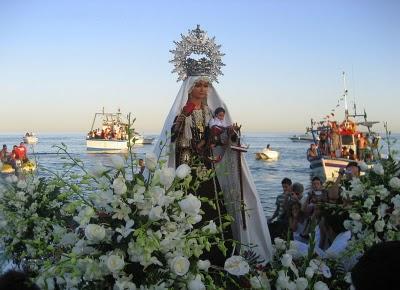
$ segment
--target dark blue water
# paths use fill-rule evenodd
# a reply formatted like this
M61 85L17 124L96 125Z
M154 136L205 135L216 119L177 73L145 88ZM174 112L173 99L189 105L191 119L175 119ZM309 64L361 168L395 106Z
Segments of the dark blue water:
M260 134L247 134L243 142L250 145L249 151L245 155L267 216L271 215L275 207L274 203L277 194L281 192L281 180L285 177L291 178L293 182L299 182L303 184L306 189L310 186L310 180L311 172L305 154L309 144L305 143L292 142L289 138L292 135L288 133L264 133ZM65 160L61 159L62 155L57 154L57 149L53 147L55 145L66 144L70 153L76 158L81 159L87 167L93 166L99 161L105 164L110 164L110 158L111 154L88 153L86 150L86 136L83 132L73 134L42 134L38 135L39 141L36 145L28 145L28 151L30 154L30 158L36 158L39 165L39 174L44 175L48 174L40 167L44 167L51 170L62 171ZM269 143L272 149L280 152L280 158L276 161L263 161L255 159L255 153L263 149ZM22 139L22 134L0 134L0 144L7 144L10 151L14 144L19 144ZM134 147L139 159L147 152L153 151L153 145L138 145ZM399 144L394 144L397 149Z

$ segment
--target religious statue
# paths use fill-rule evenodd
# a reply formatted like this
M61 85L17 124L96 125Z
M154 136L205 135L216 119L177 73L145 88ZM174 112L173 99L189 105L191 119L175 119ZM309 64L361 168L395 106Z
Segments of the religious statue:
M202 207L204 212L203 221L213 220L218 226L221 221L220 217L226 213L232 216L234 220L231 228L225 229L222 234L224 239L237 241L239 246L229 248L232 244L228 243L228 255L238 252L252 251L265 263L271 260L272 254L272 247L266 218L256 188L244 157L239 149L238 138L238 126L233 124L228 108L219 96L213 85L221 71L223 64L220 58L224 55L219 50L220 46L215 43L213 38L209 38L206 33L198 27L193 30L189 30L189 35L182 35L181 42L175 42L177 48L172 51L174 58L171 62L175 65L174 72L178 72L179 80L183 80L182 85L165 122L159 141L155 148L155 154L160 155L167 155L169 167L176 167L183 163L190 165L194 169L214 169L216 173L215 177L202 183L195 194L201 197L203 196L215 202L216 208L203 202ZM223 107L224 117L224 122L229 125L228 143L221 146L215 146L212 142L212 134L209 124L215 110ZM219 249L212 249L208 257L213 264L221 266L227 257L221 257ZM191 58L192 54L204 55L199 60ZM223 197L218 196L222 190Z

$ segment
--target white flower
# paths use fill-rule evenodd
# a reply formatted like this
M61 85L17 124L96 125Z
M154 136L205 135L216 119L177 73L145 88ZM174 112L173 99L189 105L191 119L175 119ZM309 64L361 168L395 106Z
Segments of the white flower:
M218 233L217 232L217 227L214 221L212 220L208 222L210 223L202 228L202 230L205 232L209 231L211 235L212 234Z
M185 275L188 271L190 266L190 262L189 261L186 257L182 256L176 256L170 263L171 270L176 274L176 275L181 276Z
M238 276L244 275L248 273L250 268L248 263L247 262L243 257L239 256L232 256L226 260L224 266L225 271L233 275Z
M392 198L391 201L396 209L400 208L400 195L398 194Z
M315 272L313 268L311 267L307 267L305 273L306 277L309 279L311 279L313 276Z
M319 281L315 283L314 286L314 290L329 290L329 288L324 282L320 281Z
M367 171L369 168L367 164L363 161L359 161L361 162L358 162L358 166L360 167L361 171Z
M157 221L161 219L162 217L163 210L161 206L155 206L157 207L152 207L149 213L149 219L152 221Z
M146 153L145 160L145 166L146 166L148 170L153 172L157 167L157 156L153 153Z
M125 166L125 159L118 155L113 155L111 158L111 160L113 167L119 170L122 170Z
M116 232L120 233L120 236L117 237L117 241L120 242L122 238L126 238L135 230L131 228L134 226L134 220L129 219L129 220L126 221L126 223L125 227L120 226L122 227L116 229Z
M176 176L181 179L183 179L187 177L191 172L191 167L186 164L181 164L176 170Z
M361 218L360 214L353 212L351 212L349 216L350 216L350 218L354 220L359 221Z
M95 241L100 241L104 239L106 234L104 227L100 226L96 224L88 224L85 229L85 235L88 240Z
M201 279L201 276L199 275L197 275L195 279L189 281L188 286L188 290L205 290L206 288L204 284Z
M252 289L259 289L270 290L270 284L268 279L265 273L259 272L258 273L259 275L251 277L250 282Z
M276 281L276 288L279 289L288 289L289 287L289 278L286 273L285 271L281 270L278 273L278 277Z
M308 286L308 281L307 279L303 277L298 277L300 278L296 279L295 284L296 282L296 289L299 290L305 290Z
M378 175L384 175L384 170L383 166L379 163L377 165L376 163L373 167L373 172L377 174Z
M192 194L188 194L187 197L179 202L179 207L180 205L181 210L187 214L192 215L196 215L199 213L201 206L201 201L196 197Z
M289 254L284 254L281 259L281 262L284 267L289 267L292 263L292 256Z
M377 222L376 220L374 227L377 232L383 232L385 226L385 222L382 220L378 220Z
M285 250L286 248L286 241L285 241L282 239L277 237L277 238L274 239L274 242L276 249L281 250Z
M317 259L312 259L309 264L310 267L316 272L323 275L326 278L331 278L332 275L330 270L328 266L322 261Z
M27 187L27 182L24 180L19 180L17 183L17 187L21 189L23 189Z
M171 167L165 167L161 169L160 174L160 183L166 188L172 187L171 186L175 177L175 169Z
M211 265L210 261L208 260L199 260L197 263L197 265L198 269L204 271L208 272L208 270Z
M389 186L394 189L397 190L399 190L400 188L400 179L397 177L392 177L389 182Z
M106 264L109 270L114 273L114 272L118 272L124 268L125 264L124 260L119 256L113 254L109 256L106 262Z
M103 166L104 165L100 162L96 162L96 163L93 167L88 170L89 173L95 177L99 177L103 175L103 173L107 171L107 168Z
M122 176L118 176L120 177L115 178L113 182L113 187L115 194L120 195L122 195L126 193L127 189L126 182L125 184L125 180Z
M372 209L371 208L374 203L374 201L370 198L368 197L364 202L363 208L364 207L368 209Z

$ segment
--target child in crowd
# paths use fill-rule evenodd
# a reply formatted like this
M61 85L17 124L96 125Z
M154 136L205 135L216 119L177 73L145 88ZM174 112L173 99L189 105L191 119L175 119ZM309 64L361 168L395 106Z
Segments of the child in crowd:
M272 238L284 235L286 231L288 223L288 220L286 212L286 204L292 190L292 181L288 178L284 178L281 182L283 192L276 197L276 209L274 213L267 222L271 224L269 227ZM277 219L274 223L273 221L276 217Z
M327 193L322 187L322 182L320 178L316 176L312 178L312 189L309 193L304 204L303 209L308 216L312 216L317 205L326 201L327 201Z

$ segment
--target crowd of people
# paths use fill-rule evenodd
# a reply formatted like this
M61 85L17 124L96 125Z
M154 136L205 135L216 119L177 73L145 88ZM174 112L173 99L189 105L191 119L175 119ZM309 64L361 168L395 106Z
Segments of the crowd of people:
M375 158L369 148L377 148L377 144L378 140L376 136L371 136L367 133L357 132L354 122L347 121L347 125L339 125L335 122L329 122L327 127L319 132L319 139L316 143L312 143L307 151L307 160L312 161L318 159L323 156L327 156L333 158L345 158L350 160L369 161ZM347 137L350 145L346 145L342 142Z
M100 128L96 129L93 130L89 132L87 138L90 139L94 139L115 140L126 140L127 136L126 127L122 126L114 126L108 125L110 126L104 126L101 130Z
M12 150L10 153L6 144L3 144L2 149L0 152L0 161L4 164L9 164L15 169L18 165L20 163L24 163L28 161L27 152L27 148L23 142L22 142L18 145L20 146L14 145Z
M351 236L351 232L345 229L343 223L348 217L346 214L339 214L332 210L332 205L340 205L343 209L350 205L350 201L341 196L341 186L348 187L352 178L360 175L360 169L357 162L350 162L347 166L345 170L341 170L339 176L335 182L328 183L324 185L319 177L312 177L311 188L308 192L304 192L304 186L297 182L293 183L289 178L284 178L281 183L283 192L276 197L276 210L269 220L269 227L272 239L278 237L286 240L289 234L296 243L300 252L308 253L308 244L312 236L315 236L317 254L323 257L329 257L334 258L344 251Z

